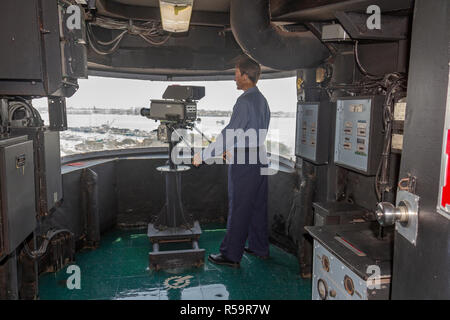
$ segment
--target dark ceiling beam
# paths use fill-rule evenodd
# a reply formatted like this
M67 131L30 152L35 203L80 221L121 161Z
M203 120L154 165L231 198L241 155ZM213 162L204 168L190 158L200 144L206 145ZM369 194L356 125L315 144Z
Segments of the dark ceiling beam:
M345 1L347 0L304 0L300 1L296 0L270 0L270 8L272 17L282 16L289 13L294 12L310 9L317 7L321 7L326 5L330 5L341 2Z
M90 63L88 73L91 76L95 76L130 79L161 81L213 81L234 80L235 78L234 68L229 70L212 70L208 71L200 70L191 70L180 72L180 70L166 69L138 69L114 68L97 65ZM282 78L293 77L296 75L296 71L264 71L261 75L260 79L278 79Z
M234 39L232 33L218 33L219 28L215 27L197 26L190 27L189 33L177 38L173 36L163 45L157 46L150 45L139 37L131 34L125 35L116 51L108 55L99 55L93 51L89 46L88 51L88 61L90 65L100 65L117 70L134 70L129 73L135 72L139 73L139 70L166 70L170 70L171 74L187 72L202 72L207 73L211 70L228 70L234 68L234 59L243 53L241 49ZM104 41L113 38L112 31L107 29L94 27L92 31L95 33L98 38Z
M272 21L288 21L302 22L321 21L334 20L336 12L341 11L350 12L348 11L364 13L370 5L378 5L380 8L382 13L387 12L391 12L411 9L413 8L414 0L335 0L305 0L301 1L287 0L284 5L277 6L277 12L272 12ZM281 0L271 0L276 2Z
M140 20L148 21L151 20L161 20L160 9L155 7L125 5L111 0L97 0L97 8L99 14L125 19ZM228 13L198 11L194 11L193 10L190 25L209 26L229 26L230 22Z

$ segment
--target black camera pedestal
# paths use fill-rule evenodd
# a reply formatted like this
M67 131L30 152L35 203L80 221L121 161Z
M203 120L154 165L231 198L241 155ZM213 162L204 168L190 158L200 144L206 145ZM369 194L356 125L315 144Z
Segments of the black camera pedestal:
M149 269L154 270L194 266L199 267L204 264L204 258L205 250L198 247L198 240L202 232L198 221L194 221L192 216L187 214L183 207L181 199L181 173L190 169L188 166L178 166L174 164L171 158L172 150L176 143L171 141L171 134L173 129L169 127L169 164L156 169L165 175L166 201L164 206L158 215L156 220L148 225L148 230L147 234L153 245L153 251L149 253ZM160 251L160 244L165 243L181 243L183 242L191 242L193 249L181 250Z

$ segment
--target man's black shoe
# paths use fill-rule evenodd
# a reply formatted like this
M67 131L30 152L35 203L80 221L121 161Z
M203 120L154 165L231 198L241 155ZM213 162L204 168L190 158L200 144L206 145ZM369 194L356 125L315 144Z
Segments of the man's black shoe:
M208 260L212 262L213 263L220 265L226 265L231 267L238 268L240 267L240 263L238 262L234 262L230 260L229 260L220 253L218 254L210 254L208 258Z
M269 258L268 254L267 256L260 256L258 255L253 251L247 247L246 248L245 246L244 251L247 253L251 255L253 255L261 259L265 259L264 260Z

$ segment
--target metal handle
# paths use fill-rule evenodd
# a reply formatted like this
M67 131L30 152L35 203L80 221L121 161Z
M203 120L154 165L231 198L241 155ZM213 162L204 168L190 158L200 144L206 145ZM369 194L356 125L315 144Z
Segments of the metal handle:
M397 208L392 204L388 202L382 202L377 204L376 215L378 221L381 226L389 226L394 225L397 221L405 223L408 222L409 211L408 206L406 202L401 202Z

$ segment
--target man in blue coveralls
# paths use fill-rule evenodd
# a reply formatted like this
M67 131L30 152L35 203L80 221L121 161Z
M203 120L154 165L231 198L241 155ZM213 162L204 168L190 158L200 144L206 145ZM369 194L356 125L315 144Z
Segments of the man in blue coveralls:
M268 198L268 176L264 173L268 163L267 154L264 144L270 121L270 111L267 101L256 86L261 73L260 65L247 56L236 63L235 79L238 90L245 91L237 100L229 123L213 143L201 152L196 154L193 159L193 164L198 167L203 161L207 162L217 155L221 156L229 161L228 174L228 193L229 209L227 221L227 231L220 247L220 253L210 255L208 259L213 263L235 267L239 267L242 256L244 252L266 259L269 255L268 222L267 202ZM248 247L244 246L248 239Z

